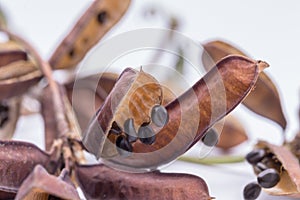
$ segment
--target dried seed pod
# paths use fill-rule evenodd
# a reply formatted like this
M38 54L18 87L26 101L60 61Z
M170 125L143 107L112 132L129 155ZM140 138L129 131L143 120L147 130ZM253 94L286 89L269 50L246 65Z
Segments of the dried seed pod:
M91 5L84 14L75 25L69 34L68 34L55 51L49 61L50 65L54 68L66 68L75 67L82 59L88 51L90 49L100 40L107 31L111 29L113 25L117 23L126 11L130 3L130 0L95 0Z
M34 168L35 166L39 164L45 167L49 173L54 173L59 165L58 160L60 155L55 151L51 155L44 152L34 145L29 143L16 141L0 141L0 191L9 192L16 192L21 184Z
M72 82L65 84L66 90L70 101L74 110L80 126L81 130L87 130L88 124L94 116L97 109L101 106L113 87L116 82L118 75L113 73L102 73L100 74L94 75L82 78ZM94 104L90 103L94 101Z
M277 146L263 141L259 141L256 146L256 148L261 149L265 149L272 154L268 157L269 161L268 163L265 162L268 168L272 168L276 169L279 173L280 177L280 181L273 187L268 189L264 188L263 190L272 195L287 196L295 197L300 198L300 167L298 159L294 156L288 148L283 146Z
M251 90L254 85L260 71L268 65L264 62L251 60L245 57L237 56L231 56L222 60L208 73L191 88L179 97L166 106L169 117L169 121L164 127L159 130L155 130L155 142L150 145L142 143L138 140L132 144L133 148L133 152L130 156L126 158L118 156L115 143L115 138L109 138L107 134L112 122L117 121L120 125L127 119L132 117L135 123L135 127L138 127L148 120L151 109L154 105L160 104L162 96L158 83L152 79L146 80L146 75L131 69L126 69L119 78L118 81L106 100L94 121L92 122L83 139L83 143L88 150L98 157L106 158L105 162L116 167L124 167L128 170L133 169L154 169L175 159L197 142L210 127L238 105ZM222 105L218 98L212 98L212 94L219 96L223 91L224 97L224 104ZM128 112L132 107L134 112ZM140 76L144 76L145 78L139 79ZM144 84L139 84L142 79Z
M284 129L286 128L286 120L282 108L279 95L277 89L275 85L266 73L262 72L259 76L255 88L247 97L243 102L244 105L252 111L277 123ZM245 56L245 54L237 48L223 41L216 40L216 41L207 42L207 43L203 45L206 52L204 52L202 56L202 60L204 65L207 70L211 69L214 65L213 63L217 62L225 56L234 54L239 55Z
M138 174L140 173L128 173L114 170L103 165L91 165L87 166L76 166L75 171L77 180L84 194L87 199L159 199L163 200L165 199L182 200L180 199L210 200L208 188L204 180L199 177L192 175L176 173L165 173L155 172Z
M16 200L27 199L33 199L46 200L51 199L51 197L62 199L80 199L78 194L74 185L67 182L63 179L66 179L68 175L68 171L64 169L59 177L54 176L49 174L41 165L37 165L34 169L23 182L19 189L17 194L15 198Z
M242 143L248 139L247 133L241 123L234 117L231 115L229 115L224 118L224 121L218 122L212 127L219 133L219 140L216 146L222 149L226 150L230 148L234 147Z
M8 41L4 43L0 43L0 67L3 66L4 66L13 62L22 60L26 61L28 59L27 54L26 52L22 50L20 46L15 42L11 41Z
M16 97L6 100L0 101L0 140L5 140L10 139L13 137L16 126L20 113L20 105L21 101L20 97Z

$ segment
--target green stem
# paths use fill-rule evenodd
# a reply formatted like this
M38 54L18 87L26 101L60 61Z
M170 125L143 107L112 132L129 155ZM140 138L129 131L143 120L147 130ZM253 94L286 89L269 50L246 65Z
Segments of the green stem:
M177 160L181 161L193 163L208 165L218 164L222 164L237 163L242 162L246 159L245 158L244 156L220 156L208 157L201 159L196 157L182 156Z

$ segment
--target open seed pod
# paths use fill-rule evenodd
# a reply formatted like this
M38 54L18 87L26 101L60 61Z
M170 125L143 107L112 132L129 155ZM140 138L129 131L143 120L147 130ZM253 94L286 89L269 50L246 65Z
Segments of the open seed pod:
M208 73L191 88L179 97L164 107L161 104L163 96L161 87L155 79L142 71L137 71L129 68L123 71L114 87L95 117L84 136L83 143L88 150L94 154L98 158L102 157L107 164L126 170L153 170L162 165L166 164L175 159L200 140L203 135L214 123L222 118L242 101L251 90L258 76L259 72L269 65L264 62L251 60L245 57L237 56L231 56L222 60ZM220 101L222 92L224 95L224 102Z
M255 152L264 152L262 153L250 153L247 155L248 159L253 165L254 171L258 176L262 176L262 171L267 170L275 170L279 175L279 179L273 180L267 180L270 182L263 182L264 180L260 181L263 183L261 183L263 190L272 195L288 196L300 198L300 168L299 161L291 152L287 147L274 145L264 141L259 141L255 147ZM275 183L270 183L273 181ZM258 181L260 180L258 177Z

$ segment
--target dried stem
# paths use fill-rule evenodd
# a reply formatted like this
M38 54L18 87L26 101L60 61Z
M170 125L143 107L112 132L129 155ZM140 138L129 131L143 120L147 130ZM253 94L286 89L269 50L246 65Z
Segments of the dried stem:
M201 164L207 165L220 164L224 164L235 163L242 162L246 159L245 158L244 156L221 156L209 157L202 159L194 157L183 156L178 159L178 160L186 162Z

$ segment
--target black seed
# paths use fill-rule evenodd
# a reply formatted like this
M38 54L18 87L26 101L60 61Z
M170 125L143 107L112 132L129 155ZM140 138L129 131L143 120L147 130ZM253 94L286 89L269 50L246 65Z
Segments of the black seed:
M130 155L127 153L132 152L132 147L131 145L125 136L121 135L117 138L116 142L116 146L118 147L117 149L120 155L126 156Z
M154 141L155 142L156 137L155 134L154 130L150 127L152 126L146 125L148 126L141 126L138 131L138 137L139 139L142 143L151 145Z
M5 103L7 102L0 102L0 127L2 127L8 122L9 118L9 106Z
M258 174L257 179L258 182L261 187L266 188L271 188L275 186L280 180L280 176L278 172L274 169L272 168L268 168L270 169L267 169Z
M102 11L98 13L100 14L97 15L97 19L100 24L104 24L105 23L107 19L107 15L106 11Z
M219 137L217 132L212 128L208 130L205 135L202 139L202 142L207 146L211 147L217 144L218 140L218 136Z
M72 57L75 55L75 50L72 48L69 52L69 56Z
M263 149L256 149L252 151L246 155L246 160L251 164L255 164L259 162L265 157L266 153L267 152Z
M112 123L112 124L111 128L109 132L113 134L118 135L122 133L122 130L121 129L115 121Z
M254 183L250 183L246 185L243 191L243 195L245 200L253 200L257 199L260 194L261 190L261 188L257 183L253 182Z
M163 127L168 122L169 118L168 113L164 106L158 105L157 105L153 107L151 113L151 118L154 124L159 127Z
M124 123L124 131L127 136L127 138L129 142L133 142L137 140L137 134L135 130L134 123L133 119L131 118L129 119L127 119Z

